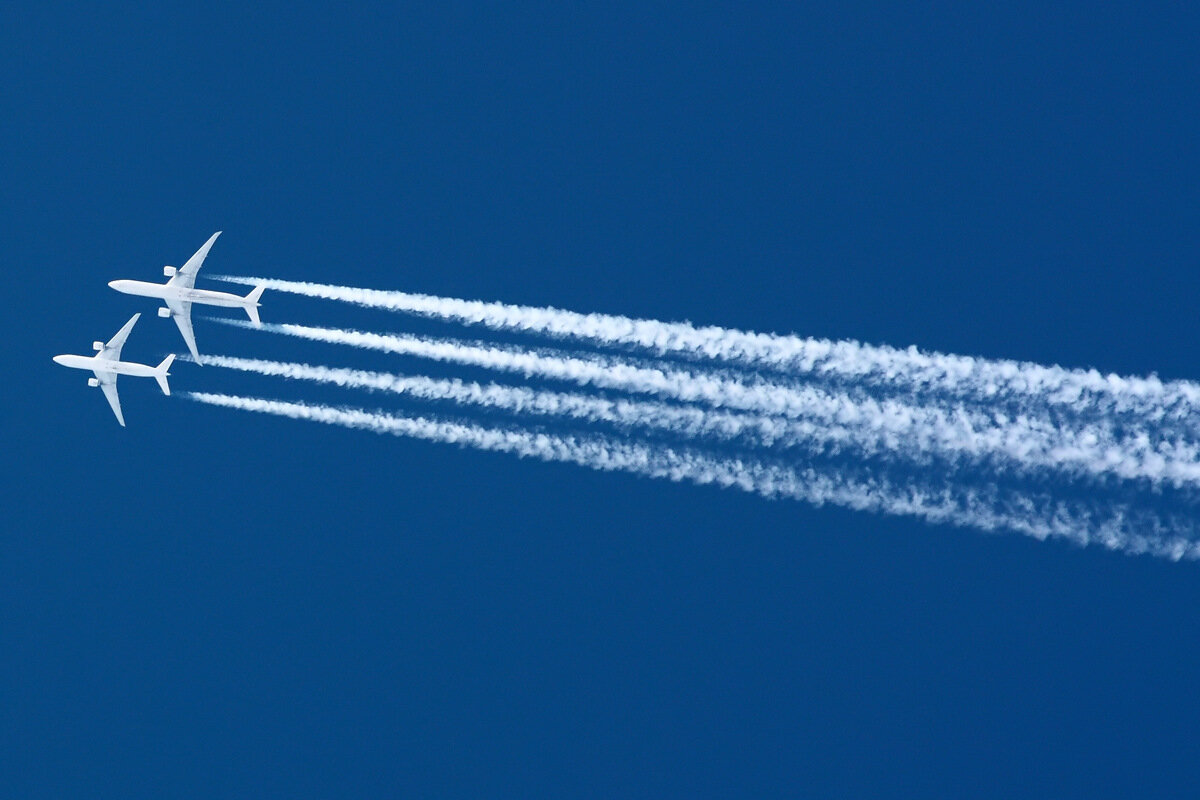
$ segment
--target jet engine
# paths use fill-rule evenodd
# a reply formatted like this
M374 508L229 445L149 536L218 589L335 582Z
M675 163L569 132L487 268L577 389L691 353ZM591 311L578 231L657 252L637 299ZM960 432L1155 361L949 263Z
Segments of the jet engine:
M104 347L104 343L99 341L94 341L92 345L93 349L97 352L101 351Z
M173 315L170 309L166 307L160 307L157 311L158 316L162 318L169 318Z
M176 268L171 266L164 266L163 270L164 276L169 277L174 277L176 274Z
M94 388L99 387L99 379L94 377L88 379L88 386Z

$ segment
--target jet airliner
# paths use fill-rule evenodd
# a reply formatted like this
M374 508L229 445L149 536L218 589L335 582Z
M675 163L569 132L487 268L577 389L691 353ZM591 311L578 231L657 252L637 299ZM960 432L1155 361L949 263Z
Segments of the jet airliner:
M200 363L191 318L191 308L193 304L244 308L252 322L259 324L259 300L266 286L258 286L244 297L226 292L194 289L196 275L209 251L221 231L217 231L179 270L169 266L164 267L164 275L170 279L164 284L132 280L114 280L107 285L122 293L162 299L166 306L157 310L160 317L174 319L192 356Z
M168 370L176 355L169 355L156 367L120 360L121 351L130 332L141 315L136 313L106 344L98 341L93 342L94 356L60 355L54 357L52 361L67 367L93 371L95 376L88 379L88 386L101 388L121 426L125 426L117 391L116 380L119 375L154 377L164 394L171 395L167 380Z

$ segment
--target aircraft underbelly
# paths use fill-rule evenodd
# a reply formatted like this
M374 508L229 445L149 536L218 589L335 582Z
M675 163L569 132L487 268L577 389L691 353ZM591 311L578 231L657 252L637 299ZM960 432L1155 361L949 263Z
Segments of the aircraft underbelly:
M142 377L152 376L154 374L153 369L145 365L125 362L120 362L122 363L110 365L107 371L109 371L115 374Z
M241 298L225 293L202 291L191 291L184 299L194 303L217 306L225 306L232 307L240 304Z

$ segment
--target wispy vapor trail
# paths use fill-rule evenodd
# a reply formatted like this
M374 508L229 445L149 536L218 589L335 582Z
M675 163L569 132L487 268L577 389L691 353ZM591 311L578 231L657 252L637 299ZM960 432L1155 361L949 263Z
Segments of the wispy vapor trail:
M948 409L827 392L813 387L781 385L759 380L744 382L730 377L702 372L638 366L602 356L549 354L512 348L471 344L407 335L391 335L286 324L268 324L254 328L313 340L566 381L609 389L649 394L684 402L699 403L764 416L781 416L808 424L777 427L771 438L778 441L791 434L795 444L811 443L813 438L869 454L888 454L921 463L935 456L952 463L961 458L993 458L1017 470L1053 470L1075 476L1106 476L1168 483L1178 487L1200 485L1200 453L1195 443L1156 440L1141 431L1119 437L1105 425L1087 424L1074 428L1042 418L992 416L958 407ZM226 324L251 327L238 320L219 320ZM755 428L742 425L738 433L752 434ZM822 440L821 426L829 429Z
M503 330L521 331L601 344L641 348L659 355L679 355L753 367L767 367L798 375L831 377L924 393L949 393L978 400L1007 400L1023 407L1029 405L1059 407L1077 413L1134 413L1152 420L1196 425L1195 413L1200 409L1200 384L1186 381L1163 382L1156 377L1131 377L1009 360L994 360L865 344L744 331L714 326L697 326L684 322L666 322L603 314L584 314L547 307L535 307L274 279L221 276L225 280L246 284L266 284L270 289Z
M862 445L850 431L834 422L823 426L766 415L746 414L649 401L609 398L597 395L540 390L506 385L405 375L266 360L211 355L200 358L202 364L259 374L404 395L423 400L444 401L519 414L567 417L587 422L609 424L625 428L656 428L687 438L711 438L731 441L745 439L764 446L781 445L800 447L810 450L836 451L845 446Z
M394 415L376 412L208 393L188 393L183 396L207 404L492 451L610 471L622 471L652 477L737 488L771 498L790 498L820 505L827 503L859 510L915 517L937 523L947 523L988 531L1009 530L1040 538L1063 538L1079 544L1096 544L1131 553L1148 553L1175 559L1200 557L1200 545L1181 535L1176 527L1153 516L1122 508L1092 510L1055 501L1018 497L1002 501L986 492L963 489L930 490L869 477L849 478L808 469L792 469L751 460L718 458L698 451L625 442L601 436L574 437Z

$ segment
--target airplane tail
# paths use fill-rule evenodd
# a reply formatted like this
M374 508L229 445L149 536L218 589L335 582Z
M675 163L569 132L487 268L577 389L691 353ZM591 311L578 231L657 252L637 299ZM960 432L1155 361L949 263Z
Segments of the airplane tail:
M154 377L164 394L170 396L170 389L167 380L169 374L168 370L176 356L172 354L166 357L155 369L154 373Z
M251 321L255 324L260 324L260 320L258 310L260 304L259 300L265 288L265 285L259 285L252 290L244 299L246 304L244 307Z

